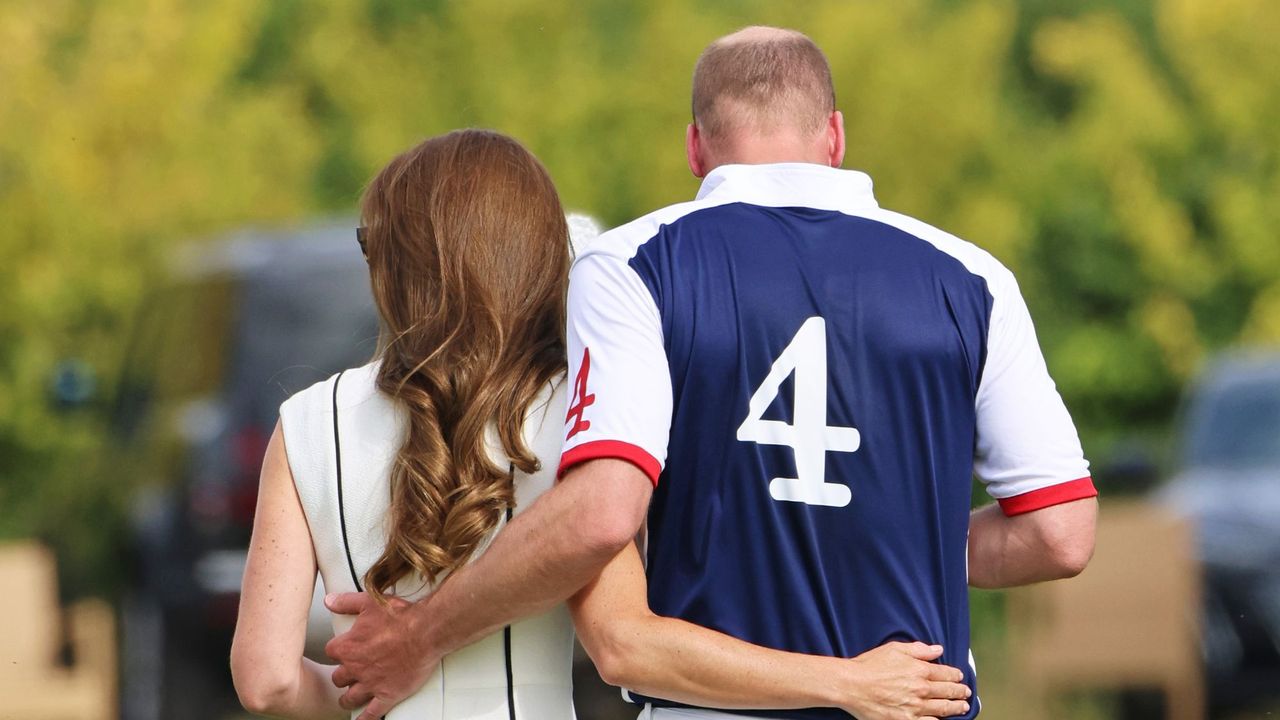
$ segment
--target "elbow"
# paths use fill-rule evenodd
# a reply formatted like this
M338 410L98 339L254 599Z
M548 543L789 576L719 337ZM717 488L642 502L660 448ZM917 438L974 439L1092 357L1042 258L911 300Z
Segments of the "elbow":
M1065 579L1077 576L1086 568L1094 553L1097 521L1097 502L1095 498L1086 498L1032 514L1041 551L1046 559L1048 579Z
M647 512L647 496L644 504L612 498L605 494L601 494L590 502L581 516L577 540L587 551L605 561L610 560L635 540Z
M637 649L627 642L623 633L611 633L606 637L597 637L588 649L588 653L601 679L607 684L617 687L633 689L640 689L644 684L644 679L637 673L643 663L637 662Z
M270 662L264 658L251 658L233 648L231 660L231 670L234 688L241 704L247 711L256 715L285 715L295 691L293 679L288 677L272 668Z
M670 634L662 632L661 620L647 610L619 610L612 606L604 617L597 610L585 611L575 599L569 604L573 610L578 639L590 658L601 679L609 685L645 692L654 666L662 663L654 649L659 646L670 647Z
M257 678L244 678L236 676L234 680L235 691L240 702L246 711L256 715L283 715L293 690L287 684L267 681Z
M1092 534L1087 537L1076 537L1067 542L1059 543L1053 552L1052 556L1058 579L1065 579L1075 577L1082 573L1092 558L1094 550L1094 540Z
M605 652L592 657L593 662L600 677L606 684L617 687L629 687L634 684L631 670L624 656L610 652Z
M578 538L585 550L605 562L614 557L635 539L638 529L638 523L634 526L619 513L607 509L603 512L594 514L585 521Z
M1043 530L1042 541L1045 546L1045 552L1050 561L1053 579L1065 579L1077 576L1083 572L1092 558L1095 547L1096 525L1096 511L1080 513L1078 517L1073 518L1074 522L1062 524Z
M238 699L245 710L253 715L270 716L280 715L279 699L269 694L259 694L254 690L247 691L237 684L236 690Z

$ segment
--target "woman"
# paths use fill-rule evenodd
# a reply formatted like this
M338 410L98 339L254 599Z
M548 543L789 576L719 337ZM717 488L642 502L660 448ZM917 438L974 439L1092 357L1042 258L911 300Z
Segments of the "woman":
M317 568L328 592L361 591L417 599L480 552L508 520L552 485L561 443L565 383L564 306L570 257L564 213L546 170L518 142L496 133L466 129L428 140L393 160L373 179L362 201L362 241L383 332L377 360L313 386L287 401L267 450L231 662L237 692L249 711L289 717L345 717L330 679L333 668L302 658L306 619ZM872 682L856 661L801 656L757 648L707 630L649 614L635 550L625 553L573 603L589 650L599 659L622 641L610 628L645 634L629 641L628 650L692 677L679 678L608 662L605 673L645 691L705 704L761 707L837 706L872 717L889 705L877 694L892 682ZM391 718L566 720L573 717L571 677L573 630L565 607L515 625L443 659L429 683L387 715ZM347 630L352 618L335 615L335 631Z

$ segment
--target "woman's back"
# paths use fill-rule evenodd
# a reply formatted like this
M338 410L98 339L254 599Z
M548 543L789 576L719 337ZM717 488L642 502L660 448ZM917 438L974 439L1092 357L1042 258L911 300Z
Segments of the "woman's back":
M362 590L364 574L383 552L387 541L391 472L408 424L404 406L376 388L377 363L347 371L298 393L281 406L281 421L289 463L312 537L318 567L327 593ZM573 633L567 610L562 606L521 622L446 657L427 684L386 716L391 719L454 720L568 719L573 717L571 673ZM529 407L524 424L524 439L542 466L532 474L513 471L517 514L553 485L563 432L558 416L564 405L564 379L556 378ZM417 575L400 580L394 594L415 601L431 591ZM510 465L491 426L487 443L490 456L502 466ZM334 632L345 632L355 620L350 616L334 615Z

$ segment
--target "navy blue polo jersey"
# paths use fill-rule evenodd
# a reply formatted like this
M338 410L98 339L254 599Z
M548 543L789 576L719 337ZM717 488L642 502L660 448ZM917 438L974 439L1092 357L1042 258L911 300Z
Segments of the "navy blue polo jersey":
M608 457L632 461L656 484L647 524L645 556L651 609L769 648L850 658L892 640L944 645L943 663L961 668L977 694L969 637L966 546L974 474L1010 515L1095 495L1074 427L1044 364L1024 302L1011 274L985 251L925 224L878 208L867 175L815 165L720 166L707 177L697 200L666 208L596 238L576 261L571 277L568 326L571 392L561 472L590 459ZM838 709L734 713L786 718L847 718ZM634 698L658 705L678 705L658 698Z

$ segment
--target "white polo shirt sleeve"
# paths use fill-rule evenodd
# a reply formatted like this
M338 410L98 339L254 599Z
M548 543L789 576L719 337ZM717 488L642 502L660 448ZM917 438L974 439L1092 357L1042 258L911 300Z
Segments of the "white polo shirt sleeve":
M1007 515L1016 515L1096 495L1075 427L1046 367L1028 310L1012 274L1003 268L987 277L993 300L986 360L976 400L977 422L975 472Z
M672 414L672 389L659 311L648 288L625 260L609 253L587 253L576 262L570 274L567 313L568 377L571 383L565 426L565 442L559 469L560 477L577 464L593 459L612 458L628 461L643 471L656 486L665 462Z

